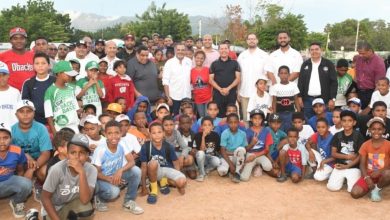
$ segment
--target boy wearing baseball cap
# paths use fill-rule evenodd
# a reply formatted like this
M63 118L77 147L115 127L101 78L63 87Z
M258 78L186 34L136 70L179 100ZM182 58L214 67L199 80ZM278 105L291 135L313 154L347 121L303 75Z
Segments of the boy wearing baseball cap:
M48 131L44 125L34 120L35 112L34 104L28 100L22 100L18 102L16 110L16 115L18 119L18 122L12 126L12 144L21 147L27 158L27 169L24 175L27 178L32 180L35 175L37 178L34 184L34 199L39 202L42 187L46 174L46 165L51 155L52 147Z
M385 121L379 117L374 117L368 121L367 126L369 128L371 135L371 139L363 143L359 151L360 159L360 169L362 173L362 177L357 181L353 187L351 192L351 196L356 199L364 196L369 192L371 192L371 201L377 202L381 201L380 190L384 187L390 184L390 142L382 137L385 131L386 125Z
M8 197L11 195L9 204L11 207L15 218L21 218L25 216L24 203L27 199L31 192L32 188L32 184L30 179L23 177L24 171L24 167L27 162L27 159L25 155L23 150L19 147L11 144L12 137L11 136L11 130L6 123L1 121L0 124L0 189L0 198Z
M321 98L317 98L312 101L313 112L314 110L315 115L313 116L308 120L308 124L312 127L315 132L316 130L316 125L317 119L321 118L325 118L328 122L328 123L331 127L333 124L332 117L332 113L327 111L326 108L326 106L324 100Z
M117 103L110 103L107 108L106 111L108 115L112 117L112 119L115 119L115 117L121 114L123 109L121 105Z
M356 114L360 114L361 112L361 101L360 99L356 97L354 97L350 98L347 102L347 105L349 109L350 110L356 113ZM368 110L371 111L371 109Z
M48 123L52 134L64 127L68 127L77 133L78 131L79 120L77 110L79 110L79 106L73 89L66 84L70 82L71 78L77 75L78 73L72 69L70 62L66 61L58 61L53 68L53 73L57 75L55 83L48 88L45 93L44 102L45 116L48 120Z
M131 122L128 116L124 114L120 114L122 115L118 115L115 119L121 126L121 135L120 144L129 149L132 154L135 161L136 161L136 165L140 165L139 157L139 153L141 149L141 146L137 139L137 137L132 134L129 133L130 125L131 127Z
M96 114L101 116L102 112L102 105L100 99L105 97L105 92L106 94L105 88L102 81L98 79L98 73L99 67L98 63L94 61L89 61L86 65L85 69L88 75L84 78L79 79L76 83L76 87L75 92L77 99L81 99L83 106L90 104L92 104L97 108Z
M8 125L12 125L17 122L17 119L15 115L16 110L16 106L18 102L21 98L21 95L19 91L15 88L9 85L8 82L10 75L10 73L8 67L5 63L0 61L0 114L2 117L2 121Z
M87 115L84 119L83 125L84 133L87 137L89 141L89 146L91 153L90 155L92 156L94 151L98 146L103 145L106 143L106 139L104 136L100 135L101 128L101 124L97 116L93 115Z
M43 187L42 198L42 204L43 208L42 215L44 219L73 219L79 217L90 217L93 213L93 208L90 202L93 196L97 177L97 171L95 167L87 161L90 152L88 138L82 134L75 134L67 144L67 159L60 161L50 168L49 172Z

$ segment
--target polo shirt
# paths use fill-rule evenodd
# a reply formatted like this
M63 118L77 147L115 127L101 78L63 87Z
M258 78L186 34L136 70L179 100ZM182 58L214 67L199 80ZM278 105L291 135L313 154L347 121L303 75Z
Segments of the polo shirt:
M368 89L375 89L375 84L378 80L379 79L385 77L386 73L385 66L383 59L378 56L379 55L374 54L371 58L368 59L358 56L355 67L356 71L356 80L358 88L361 89L367 90Z
M240 72L241 71L240 66L237 61L233 60L229 57L228 58L225 62L220 58L212 63L210 67L210 74L214 74L214 80L221 88L225 88L232 84L236 77L236 71ZM235 87L230 90L233 91L237 89L237 87Z

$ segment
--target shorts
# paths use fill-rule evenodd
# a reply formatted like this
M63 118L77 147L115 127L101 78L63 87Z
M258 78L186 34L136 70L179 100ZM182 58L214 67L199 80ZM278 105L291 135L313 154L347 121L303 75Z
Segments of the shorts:
M369 187L366 182L364 178L365 177L360 177L356 183L355 182L355 186L357 186L361 187L364 191L366 193L368 193L370 191ZM371 178L374 184L378 183L380 179L383 176L381 175L380 175L376 178Z
M271 158L275 161L279 156L279 151L275 150L275 151L271 153Z
M157 176L157 180L161 180L164 177L175 181L181 178L186 178L184 174L181 172L173 168L169 167L160 167L160 165L158 162Z
M300 176L302 176L302 169L299 167L295 165L290 162L288 162L285 167L285 170L287 174L291 176L293 172L294 173L295 173L299 175Z

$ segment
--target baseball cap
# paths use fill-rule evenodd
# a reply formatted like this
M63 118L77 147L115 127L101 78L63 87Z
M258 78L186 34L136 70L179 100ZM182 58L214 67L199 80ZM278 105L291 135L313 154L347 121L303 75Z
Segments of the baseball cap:
M17 111L22 108L27 107L33 110L34 111L35 111L35 107L33 103L34 102L29 101L31 100L24 99L22 100L21 100L17 103L16 108Z
M157 106L156 111L158 111L162 108L164 108L168 110L166 111L170 111L170 110L169 106L165 103L161 103Z
M7 131L11 136L11 127L6 124L5 122L1 122L0 120L0 130Z
M85 41L84 40L80 40L75 43L76 47L83 45L86 47L87 47L87 45Z
M135 39L134 35L130 34L126 34L123 38L125 40L129 38L131 38L132 40L136 40Z
M85 70L98 69L99 69L99 64L95 61L90 61L86 64L85 69Z
M259 109L254 109L249 113L251 118L252 116L257 115L261 115L264 120L265 116L265 115L263 111Z
M74 63L80 64L79 60L75 59L70 59L69 62Z
M357 105L361 106L361 100L359 98L355 97L351 98L347 101L348 106L350 103L353 103Z
M115 121L120 122L126 120L130 122L130 118L126 115L125 114L121 114L115 117Z
M165 38L168 38L173 39L171 35L166 35Z
M102 43L104 47L105 43L105 40L101 39L99 39L95 42L95 46L96 45L100 43Z
M281 122L282 121L279 114L278 113L275 113L271 114L269 118L269 122L275 122L276 121Z
M122 112L122 106L120 104L116 103L110 103L107 108L107 110L113 111L121 114Z
M93 115L87 115L84 120L84 124L87 122L93 124L101 125L100 121L99 121L97 116Z
M340 114L340 118L342 119L344 117L348 116L352 117L356 122L357 118L356 113L352 112L354 111L348 110L343 110Z
M63 61L63 60L56 63L53 68L53 73L57 74L60 73L64 73L69 76L73 77L79 74L77 73L79 72L74 71L70 62L68 61Z
M90 151L89 146L89 142L87 136L83 134L77 133L79 134L75 134L71 139L68 144L68 146L71 144L79 146L85 148L89 153Z
M320 104L325 105L325 103L323 99L321 98L317 98L312 101L312 106L317 105L315 104Z
M377 122L381 123L384 127L386 127L386 123L385 122L382 118L378 117L374 117L370 119L367 123L367 127L370 127L373 123Z
M9 33L9 37L11 38L15 35L18 35L19 34L27 38L27 32L25 31L26 30L20 27L15 27L11 29Z
M108 62L106 60L102 59L100 59L99 62L99 64L103 62L107 63L108 65Z
M188 103L192 104L194 102L189 98L184 98L181 100L181 104Z
M9 70L8 67L4 62L0 61L0 73L2 73L9 74Z
M157 37L161 36L157 33L153 33L152 36L152 37L157 36Z

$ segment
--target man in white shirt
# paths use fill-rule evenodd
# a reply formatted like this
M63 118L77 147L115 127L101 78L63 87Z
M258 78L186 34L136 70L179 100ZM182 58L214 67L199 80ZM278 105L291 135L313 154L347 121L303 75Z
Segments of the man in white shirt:
M108 65L107 74L112 76L116 76L116 73L113 68L115 62L119 60L121 60L117 57L116 56L117 52L118 52L116 43L113 41L107 41L105 44L105 51L106 55L102 60L106 61Z
M280 31L277 36L277 40L279 47L279 49L275 51L270 54L270 58L265 67L266 71L272 73L272 75L270 75L270 79L273 85L281 81L278 76L278 71L279 67L284 65L289 67L290 71L289 81L293 82L298 83L298 79L301 65L302 65L303 61L301 54L290 46L290 37L288 31Z
M86 36L81 40L77 42L76 43L76 47L74 51L68 53L65 59L67 61L75 59L79 61L80 63L80 72L76 79L78 79L86 77L85 65L90 61L94 61L99 62L99 58L94 54L91 51L91 46L92 42L91 38Z
M243 120L248 122L247 113L247 108L249 99L252 95L256 93L256 81L261 78L269 79L268 75L273 73L267 73L264 68L268 59L269 59L269 55L264 51L257 47L258 43L258 40L255 34L252 33L247 36L248 49L240 54L237 60L240 66L241 70L241 81L239 85L239 95L238 100L240 104L243 115Z
M180 104L182 99L187 98L191 98L190 74L192 66L192 60L185 56L185 51L186 49L184 44L177 44L175 47L175 57L167 61L164 67L164 72L162 80L164 87L164 91L166 96L168 100L168 104L172 107L173 114L176 115L179 113Z

